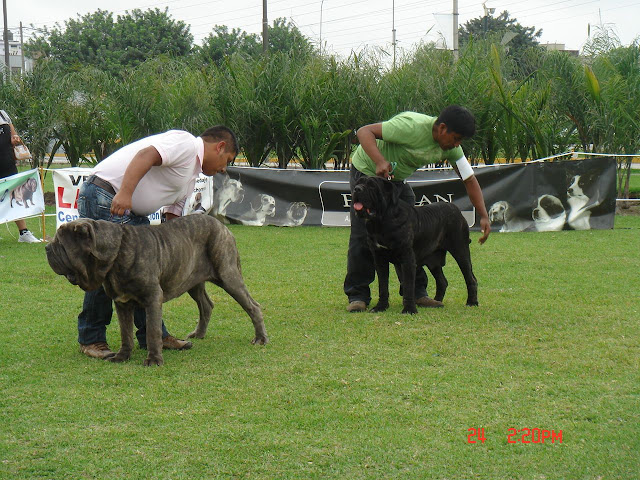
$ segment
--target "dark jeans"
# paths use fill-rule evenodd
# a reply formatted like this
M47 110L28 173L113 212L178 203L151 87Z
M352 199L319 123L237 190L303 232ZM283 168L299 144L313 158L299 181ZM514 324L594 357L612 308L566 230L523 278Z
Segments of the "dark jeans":
M347 263L347 272L344 283L344 291L350 301L363 301L368 305L371 300L370 284L375 280L375 267L372 254L367 243L367 233L364 220L357 216L351 203L350 212L350 219L351 225ZM418 266L416 271L415 288L415 299L427 296L427 277L422 266ZM415 205L415 195L410 186L404 182L392 182L394 187L401 190L399 198L411 205ZM350 172L350 189L352 194L356 183L364 174L352 166Z
M82 312L78 315L78 342L85 345L100 342L106 342L106 327L110 324L113 312L112 300L106 294L102 286L97 290L85 293ZM98 186L85 182L80 189L78 200L78 210L80 218L87 218L131 225L149 225L148 217L132 214L128 216L119 216L111 215L110 211L113 195ZM146 347L146 314L144 309L137 307L134 311L134 322L137 329L136 336L141 347ZM169 335L163 321L162 328L163 339Z

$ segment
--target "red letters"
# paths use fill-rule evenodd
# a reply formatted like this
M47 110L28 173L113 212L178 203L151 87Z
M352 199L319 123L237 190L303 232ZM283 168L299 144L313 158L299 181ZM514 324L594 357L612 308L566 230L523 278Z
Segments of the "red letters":
M71 204L63 202L64 188L65 187L58 186L58 207L61 208L71 208ZM78 207L77 202L79 194L79 189L76 189L76 193L75 200L73 208L77 209Z

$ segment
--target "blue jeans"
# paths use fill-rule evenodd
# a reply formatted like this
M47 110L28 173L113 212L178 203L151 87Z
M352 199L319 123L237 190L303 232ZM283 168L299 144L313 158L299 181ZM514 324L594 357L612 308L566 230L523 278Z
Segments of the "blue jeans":
M364 219L357 216L352 204L350 210L350 234L347 263L347 272L344 283L344 293L348 296L349 302L356 301L362 301L368 305L371 300L370 284L375 280L375 268L373 256L367 242L367 232ZM415 300L427 295L427 288L428 278L422 266L418 266L416 271L415 286ZM400 190L400 199L411 205L415 205L415 195L410 185L404 182L392 182L395 188ZM352 166L350 172L350 189L352 194L356 183L364 174Z
M106 327L110 324L113 312L112 300L106 294L102 286L97 290L85 293L83 308L78 317L78 342L85 345L100 342L106 342ZM80 218L88 218L96 220L103 220L130 225L149 225L148 217L133 214L126 216L119 216L111 215L110 211L113 195L101 188L93 184L85 182L80 189L78 200L78 210ZM137 329L136 336L141 347L146 347L146 314L144 308L135 308L134 313L134 322ZM166 338L169 334L163 322L162 327L162 337Z

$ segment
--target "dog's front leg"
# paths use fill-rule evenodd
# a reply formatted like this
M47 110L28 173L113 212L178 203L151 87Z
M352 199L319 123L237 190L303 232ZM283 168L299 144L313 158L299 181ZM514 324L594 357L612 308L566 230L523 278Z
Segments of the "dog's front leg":
M123 362L129 360L134 346L133 331L134 317L132 305L115 302L121 336L121 346L118 352L113 356L106 358L112 362Z
M146 307L146 335L148 355L144 362L145 366L157 365L159 366L163 365L163 359L162 350L163 346L162 337L162 301L163 299L162 292L157 292L150 300L149 306Z
M389 278L389 262L385 259L382 258L374 252L374 260L376 272L378 277L379 291L379 297L377 305L369 310L373 313L380 312L387 310L389 306L389 292L388 288Z
M401 267L402 274L403 306L402 314L417 314L417 309L415 301L415 287L416 265L415 255L412 249L409 249L404 255Z

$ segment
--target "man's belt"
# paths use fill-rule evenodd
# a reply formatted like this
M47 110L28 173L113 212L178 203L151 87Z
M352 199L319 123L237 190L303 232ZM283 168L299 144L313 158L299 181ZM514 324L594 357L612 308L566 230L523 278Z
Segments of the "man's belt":
M117 194L116 193L116 192L112 185L108 182L95 175L91 175L91 176L87 178L86 182L91 183L101 188L107 192L113 195Z

